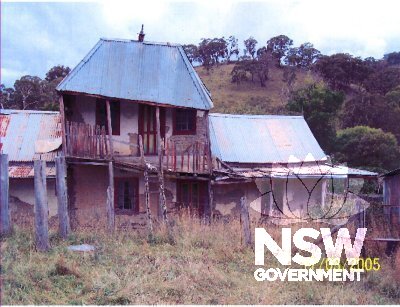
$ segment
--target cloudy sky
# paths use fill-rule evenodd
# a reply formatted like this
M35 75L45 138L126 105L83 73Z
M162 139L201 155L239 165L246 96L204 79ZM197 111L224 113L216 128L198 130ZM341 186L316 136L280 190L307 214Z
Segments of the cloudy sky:
M209 0L194 2L148 1L113 1L96 2L55 2L49 3L1 2L1 82L11 87L15 80L26 74L36 75L42 78L51 67L58 64L68 65L72 68L82 59L95 44L100 37L136 39L142 23L145 24L146 40L179 43L198 43L201 38L235 35L241 41L253 35L259 42L259 48L271 37L281 34L285 34L294 40L294 46L309 41L324 54L347 52L362 57L373 56L380 59L387 52L400 51L400 1L383 0L375 1L359 0L277 0L249 2Z

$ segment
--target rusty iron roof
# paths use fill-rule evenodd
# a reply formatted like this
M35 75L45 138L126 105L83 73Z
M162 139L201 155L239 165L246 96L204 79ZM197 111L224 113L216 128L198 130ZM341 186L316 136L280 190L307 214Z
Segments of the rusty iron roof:
M1 129L0 140L2 152L8 154L10 163L15 162L31 162L40 158L46 161L53 161L58 151L54 151L44 154L39 154L35 153L35 143L39 140L57 139L61 137L61 127L60 116L58 112L41 111L31 110L0 110L0 125Z
M101 39L87 55L56 88L61 92L74 92L86 94L99 95L111 98L153 102L162 104L206 110L210 110L213 106L209 92L191 65L182 47L178 45L167 43L140 42L132 40L110 39Z
M10 166L9 167L9 177L12 178L20 178L18 179L27 178L33 178L34 176L34 168L32 163L20 163L12 162ZM49 178L55 178L56 173L55 166L53 162L49 162L46 166L46 177Z
M299 116L263 115L238 115L210 113L210 138L213 157L214 156L225 162L238 163L288 163L318 161L326 161L327 157L316 140L303 117Z

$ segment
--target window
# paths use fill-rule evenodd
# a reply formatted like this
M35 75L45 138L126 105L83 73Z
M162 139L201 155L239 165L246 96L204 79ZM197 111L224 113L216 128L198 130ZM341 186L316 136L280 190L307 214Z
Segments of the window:
M118 101L110 101L111 121L112 131L112 135L120 135L120 102ZM107 134L108 132L107 117L106 105L106 101L103 99L97 99L96 104L96 125L105 126L106 132Z
M122 214L124 213L129 214L139 213L139 201L138 178L114 178L114 196L115 212Z
M196 134L196 110L190 109L175 109L174 112L174 134L178 135L195 134Z
M197 211L200 215L203 212L205 203L208 202L206 183L198 181L190 180L177 180L177 197L178 203L181 208L190 208L190 210Z

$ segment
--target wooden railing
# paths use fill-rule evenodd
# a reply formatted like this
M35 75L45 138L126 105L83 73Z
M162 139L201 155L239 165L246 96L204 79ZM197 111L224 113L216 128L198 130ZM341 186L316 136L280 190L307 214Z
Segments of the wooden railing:
M104 126L93 126L89 124L66 121L66 153L68 157L95 159L104 159L108 160L112 158L110 150L109 137ZM208 142L204 141L194 141L189 144L180 140L168 139L163 142L163 163L164 169L175 172L200 173L208 173L211 167L211 161ZM113 154L114 158L124 158L124 162L138 164L143 163L139 149L137 155L123 155ZM128 143L113 139L114 146L120 143L130 147L135 146L139 147L139 144ZM152 163L156 163L156 159L151 159L149 156L146 160Z
M167 169L177 172L201 173L205 173L209 171L211 164L209 154L209 150L208 143L206 142L195 141L191 144L185 148L182 148L182 145L172 140L167 140L164 147L165 151L164 164Z
M100 126L98 125L94 126L87 124L75 122L66 121L66 148L67 156L71 157L75 157L97 159L110 159L111 155L109 145L109 140L104 126Z

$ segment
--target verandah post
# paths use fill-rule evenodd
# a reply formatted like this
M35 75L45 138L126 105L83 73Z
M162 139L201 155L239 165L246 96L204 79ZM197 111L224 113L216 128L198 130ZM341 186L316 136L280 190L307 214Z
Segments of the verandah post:
M161 134L160 111L160 107L156 107L156 116L157 138L157 148L159 161L158 166L159 182L159 210L158 214L159 218L164 220L164 222L168 222L166 202L164 187L163 161L163 149L164 151L163 143L163 139L161 138Z
M60 236L64 239L68 239L67 238L71 231L70 224L68 209L68 200L66 178L66 162L64 156L59 156L55 158L56 172L56 186L58 205L59 232Z
M153 237L153 229L152 218L149 201L149 196L150 192L149 189L148 168L144 158L144 151L142 137L143 136L139 135L139 146L141 161L144 166L144 171L145 191L145 203L146 209L147 223L149 234L150 239L154 238Z
M1 235L8 235L11 231L11 220L10 216L9 197L9 186L8 155L6 154L0 154L0 193L1 227Z
M46 162L42 160L35 160L34 163L34 177L35 199L34 209L35 219L35 230L36 246L39 251L48 251L50 247L48 231L48 201L47 196L46 173Z

